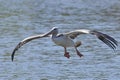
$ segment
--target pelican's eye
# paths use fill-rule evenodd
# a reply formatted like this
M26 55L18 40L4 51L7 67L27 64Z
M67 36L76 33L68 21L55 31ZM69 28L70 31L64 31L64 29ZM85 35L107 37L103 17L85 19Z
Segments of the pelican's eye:
M59 29L57 27L53 27L52 30L57 31Z
M57 28L54 28L54 30L57 30Z

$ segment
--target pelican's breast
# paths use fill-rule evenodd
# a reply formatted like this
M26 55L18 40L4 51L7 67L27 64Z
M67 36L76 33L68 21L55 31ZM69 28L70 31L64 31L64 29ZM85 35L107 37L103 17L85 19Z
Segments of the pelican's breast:
M68 37L62 34L55 37L52 37L53 42L58 45L60 46L67 47L73 47L74 46L74 42Z

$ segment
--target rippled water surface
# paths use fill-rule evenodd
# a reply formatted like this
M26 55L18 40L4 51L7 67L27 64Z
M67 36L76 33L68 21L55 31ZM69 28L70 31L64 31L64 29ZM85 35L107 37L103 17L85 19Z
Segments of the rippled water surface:
M71 59L68 59L63 56L64 52L63 48L55 45L50 38L45 38L39 39L32 41L28 44L25 45L16 52L14 62L11 61L11 55L12 51L18 43L20 41L27 37L32 35L44 33L50 30L54 26L58 27L60 32L65 32L69 31L83 28L93 30L97 30L112 36L120 43L120 0L83 0L0 0L0 80L120 80L120 49L119 45L115 52L100 41L94 36L90 35L82 35L76 39L81 40L83 45L77 49L85 56L80 58L76 55L75 51L72 47L68 49L71 55Z

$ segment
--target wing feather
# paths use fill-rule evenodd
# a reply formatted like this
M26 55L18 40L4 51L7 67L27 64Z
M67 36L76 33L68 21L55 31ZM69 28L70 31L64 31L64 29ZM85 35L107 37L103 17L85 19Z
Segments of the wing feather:
M77 30L66 33L66 35L72 39L75 39L78 35L85 34L89 34L96 35L98 38L99 39L105 43L107 45L114 50L115 50L118 45L118 43L115 39L108 35L94 30L80 29L81 30Z
M20 41L13 51L11 56L12 62L14 58L14 56L16 51L25 44L35 39L41 38L44 37L48 37L48 35L44 35L43 34L39 35L33 36L23 39L25 40Z
M90 33L97 36L99 40L100 39L102 41L107 45L114 50L115 50L118 45L118 43L115 39L108 35L94 30L95 31L91 31Z

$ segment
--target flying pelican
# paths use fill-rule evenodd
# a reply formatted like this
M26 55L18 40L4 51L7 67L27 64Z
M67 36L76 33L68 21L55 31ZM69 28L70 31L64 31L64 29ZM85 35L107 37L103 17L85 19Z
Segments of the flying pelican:
M78 56L80 57L84 56L78 51L77 47L81 45L81 42L80 41L74 42L73 39L75 39L78 35L85 34L89 34L96 35L98 39L99 39L105 43L107 45L114 50L115 50L118 45L118 43L115 39L111 37L106 34L93 30L82 29L76 30L61 34L58 34L58 29L57 27L53 27L50 31L44 34L37 35L29 37L24 39L20 42L19 43L15 48L12 53L11 58L13 62L15 52L22 46L28 42L32 40L45 37L49 37L51 35L52 40L56 45L61 46L64 48L64 56L68 58L70 58L69 52L67 52L67 47L74 47Z

